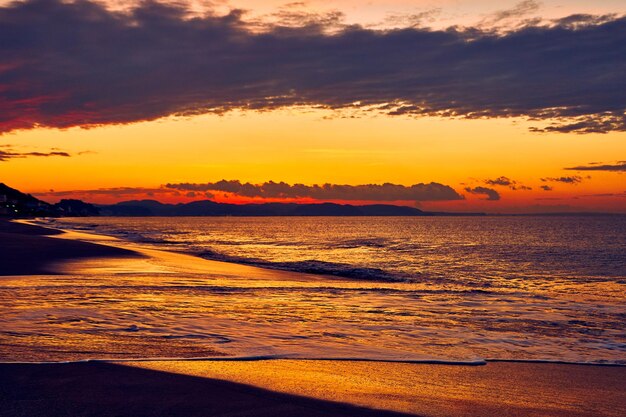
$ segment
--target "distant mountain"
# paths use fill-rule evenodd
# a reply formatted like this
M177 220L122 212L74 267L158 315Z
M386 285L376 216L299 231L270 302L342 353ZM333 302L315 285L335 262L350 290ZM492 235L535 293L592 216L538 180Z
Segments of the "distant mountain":
M95 216L99 215L99 209L93 205L79 200L62 200L58 203L54 204L50 204L36 198L29 194L25 194L0 182L0 217L46 217L69 216Z
M76 217L92 216L96 216L100 215L100 210L95 206L89 203L86 203L80 200L74 199L64 199L53 206L58 209L60 215Z
M122 202L112 205L103 205L99 207L101 215L110 216L422 216L447 215L447 213L439 213L425 212L416 208L381 204L358 206L346 204L324 203L312 204L278 203L245 204L241 205L215 202L207 200L176 204L164 204L154 200L134 200Z
M14 217L105 216L435 216L458 215L484 215L480 213L467 213L459 214L426 212L413 207L379 204L358 206L349 204L321 203L312 204L280 203L239 204L219 203L210 200L194 201L189 203L167 204L152 200L136 200L126 201L110 205L96 205L73 199L65 199L55 204L50 204L41 200L0 183L0 217Z

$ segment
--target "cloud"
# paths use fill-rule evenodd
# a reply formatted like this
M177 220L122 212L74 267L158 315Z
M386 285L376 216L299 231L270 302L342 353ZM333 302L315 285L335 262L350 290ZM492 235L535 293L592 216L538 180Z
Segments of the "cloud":
M495 179L488 179L484 180L484 183L489 185L496 186L505 186L513 190L532 190L532 188L519 183L516 181L509 178L505 176L501 176Z
M388 183L380 184L350 185L329 184L313 185L295 184L291 185L284 182L276 182L270 181L260 184L243 183L237 180L223 180L212 183L189 183L165 184L165 188L188 192L227 192L241 197L279 199L297 199L308 198L316 200L373 201L437 201L460 200L464 198L449 186L437 183L426 184L422 183L406 186Z
M467 186L464 190L472 194L477 194L482 195L480 194L487 196L486 200L493 201L501 200L500 199L500 195L496 190L489 188L479 186L477 187L472 188Z
M610 112L598 113L591 115L584 115L571 118L567 123L561 123L557 122L543 128L531 127L530 130L534 132L539 132L576 133L580 134L595 133L606 133L612 131L622 131L626 130L626 114L618 112Z
M546 185L541 185L540 188L545 191L552 191L554 187Z
M590 164L586 166L579 166L563 168L566 170L587 171L601 171L622 172L626 172L626 161L619 161L614 164L600 164L596 163Z
M618 16L615 14L595 15L585 14L574 14L564 17L560 18L554 21L558 25L565 28L570 29L575 29L584 26L591 25L589 24L596 25L601 24L615 19Z
M580 197L618 197L622 198L626 197L626 191L619 193L599 193L595 194L583 195Z
M105 188L86 190L72 190L56 191L52 190L48 192L34 193L33 194L41 198L50 197L65 197L90 198L95 197L122 198L127 198L136 196L140 196L141 198L159 196L157 195L179 196L179 191L163 188L129 187L114 187L110 188Z
M27 0L0 6L0 132L39 127L65 128L130 123L169 116L220 113L235 109L268 110L291 106L311 106L328 109L356 109L392 115L480 118L503 117L525 117L537 121L536 131L589 133L625 130L626 17L576 18L520 28L502 34L475 28L438 30L411 27L382 30L342 24L338 15L313 18L283 11L283 23L260 25L243 20L244 13L236 9L225 15L191 13L184 5L146 1L115 12L95 1ZM533 2L523 2L516 13L534 8Z
M253 22L260 28L271 28L273 26L290 28L295 27L304 27L321 29L326 28L340 28L345 17L342 11L335 10L319 13L309 11L304 3L295 2L297 3L290 3L278 8L276 12L266 15L263 19L259 19Z
M484 19L482 20L481 25L491 26L501 22L501 21L520 18L538 11L540 7L540 3L533 0L525 0L518 3L513 8L498 11L489 15Z
M20 159L32 157L52 157L56 156L63 157L70 157L71 155L67 152L56 150L52 150L48 152L41 152L37 151L27 152L18 152L13 150L10 146L5 145L0 147L0 162L4 162L13 159Z
M541 178L542 183L543 182L558 182L562 183L575 185L583 181L583 177L579 176L563 176L561 177L551 177Z
M510 186L514 184L516 182L506 177L502 176L494 180L488 179L484 181L487 184L493 185Z
M434 8L415 13L403 14L389 14L384 20L384 25L388 27L415 27L415 28L424 26L425 23L429 23L435 21L435 18L441 14L442 8Z

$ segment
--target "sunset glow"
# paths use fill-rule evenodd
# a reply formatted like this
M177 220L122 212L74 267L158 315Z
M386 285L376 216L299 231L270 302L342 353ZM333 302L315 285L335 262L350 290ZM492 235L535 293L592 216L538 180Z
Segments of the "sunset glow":
M626 0L0 0L0 414L4 417L112 416L371 417L626 417L626 59Z
M52 13L81 25L94 18L111 39L123 40L122 24L153 37L152 29L166 23L172 41L187 42L190 49L206 44L207 51L194 53L183 44L158 54L179 54L179 58L155 55L150 46L138 44L115 53L95 33L75 39L81 46L71 50L59 49L47 59L42 40L32 36L22 50L35 58L39 68L9 44L0 58L0 111L0 176L4 182L52 203L68 197L101 204L136 199L151 199L173 203L204 199L236 203L280 201L365 203L380 202L413 206L428 210L481 211L493 213L575 211L626 212L624 106L624 8L621 2L607 0L593 2L475 2L375 1L366 3L313 1L302 3L231 1L208 7L197 1L185 5L32 1L0 4L4 39L12 39L36 20L37 13ZM220 190L191 192L166 185L215 183L223 180L258 186L268 182L310 186L327 184L344 186L438 184L455 190L457 197L449 199L393 199L325 198L303 195L248 195ZM540 59L544 51L520 56L506 44L531 45L544 35L563 55L558 63ZM454 48L464 48L470 58L465 61L447 53L438 39L445 36L465 39ZM283 55L249 57L244 42L256 42L258 54L284 49ZM597 46L580 47L580 38L604 30ZM328 46L335 41L335 47L357 55L356 63L345 61ZM360 36L375 49L363 49L349 37ZM222 67L211 61L217 53L232 64ZM402 42L408 46L398 55L388 47ZM448 72L449 65L466 66L464 73ZM55 42L76 33L63 29ZM585 56L597 63L581 69ZM298 53L300 47L310 48L310 58ZM474 52L481 41L491 48ZM212 44L223 38L227 50ZM99 56L82 48L100 48ZM183 35L185 26L198 34ZM248 65L257 65L257 72L248 72ZM564 34L560 39L550 32L559 30ZM487 63L495 59L502 71ZM342 65L354 75L342 75ZM303 70L308 63L320 68ZM509 55L500 58L499 47Z

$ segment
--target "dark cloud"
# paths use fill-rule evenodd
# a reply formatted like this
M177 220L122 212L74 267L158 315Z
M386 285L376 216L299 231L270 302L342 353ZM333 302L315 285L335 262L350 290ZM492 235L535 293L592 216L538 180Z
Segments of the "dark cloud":
M484 183L489 185L496 186L505 186L513 190L532 190L532 188L519 183L516 181L509 178L505 176L502 176L495 179L488 179L484 180Z
M625 191L621 193L601 193L585 195L581 196L582 197L618 197L622 198L626 197L626 191Z
M516 182L504 176L499 177L493 180L489 179L483 181L487 184L492 185L511 186L512 185Z
M99 197L122 198L127 198L135 196L156 196L160 195L175 196L181 195L178 191L164 188L127 187L115 187L111 188L105 188L86 190L76 190L56 191L52 190L48 192L36 193L33 194L41 198L50 197L75 197L82 198Z
M434 8L415 13L403 14L390 14L385 18L384 23L387 25L405 27L423 27L425 23L433 22L437 16L441 14L442 8Z
M563 176L561 177L549 177L541 178L542 183L543 182L558 182L568 184L577 184L583 181L583 177L579 176Z
M466 186L465 191L470 192L468 193L483 195L487 196L486 200L495 201L500 200L500 195L496 190L489 188L478 186L480 187L473 187L475 188L467 187Z
M575 117L571 119L566 123L557 122L543 128L532 127L530 130L536 132L579 133L577 134L596 133L606 133L612 131L622 131L626 130L626 116L623 112L607 112Z
M540 188L545 191L552 191L553 189L553 187L546 185L541 185Z
M501 10L487 16L481 23L481 25L486 25L490 26L506 20L523 17L539 10L540 6L539 2L532 0L525 0L518 3L513 8Z
M261 27L242 20L242 12L235 10L226 16L192 14L182 6L145 1L124 11L112 11L93 1L29 0L0 6L0 132L44 126L60 128L143 121L170 115L190 115L239 109L268 110L297 104L332 109L363 109L397 115L481 118L522 116L536 120L542 131L589 133L626 130L626 76L626 17L596 18L580 16L539 26L525 26L503 34L474 28L438 30L414 28L378 30L337 23L340 16L303 17L292 11L279 16L285 23ZM523 2L516 14L533 9L533 2Z
M409 186L398 185L389 183L381 184L351 185L327 184L320 185L288 184L284 182L276 182L270 181L260 184L243 183L237 180L223 180L213 183L189 183L165 184L166 188L189 192L225 192L244 197L257 198L291 199L308 198L317 200L388 201L436 201L459 200L464 198L449 186L437 183L426 184L422 183Z
M579 166L564 168L565 170L588 171L605 171L622 172L626 171L626 161L619 161L614 164L600 164L596 163L590 164L586 166Z
M311 29L315 28L319 29L326 28L341 28L343 20L345 16L341 11L335 10L323 13L317 13L311 12L307 9L305 4L292 3L279 8L278 11L267 16L267 20L262 20L254 22L259 28L271 28L272 26L285 27L307 27Z
M559 26L569 29L574 29L578 28L582 26L592 25L596 25L605 23L615 19L619 15L613 14L598 15L582 14L574 14L555 20L555 23Z
M7 161L13 159L19 159L33 157L51 157L55 156L66 157L72 156L68 153L63 151L53 150L49 152L40 152L36 151L30 152L23 152L15 151L11 148L6 146L0 146L0 162Z

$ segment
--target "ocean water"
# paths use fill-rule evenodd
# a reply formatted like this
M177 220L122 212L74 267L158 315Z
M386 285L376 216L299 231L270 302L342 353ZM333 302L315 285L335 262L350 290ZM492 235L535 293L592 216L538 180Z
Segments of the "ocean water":
M44 276L26 281L19 277L0 281L0 360L70 360L92 358L183 357L231 357L350 358L380 360L424 360L472 362L486 360L536 360L626 364L626 217L502 217L410 217L128 218L66 218L45 222L51 226L115 236L145 247L192 254L203 258L317 275L280 274L268 277L255 268L243 269L239 276L220 276L220 272L147 270L115 271L93 275Z

